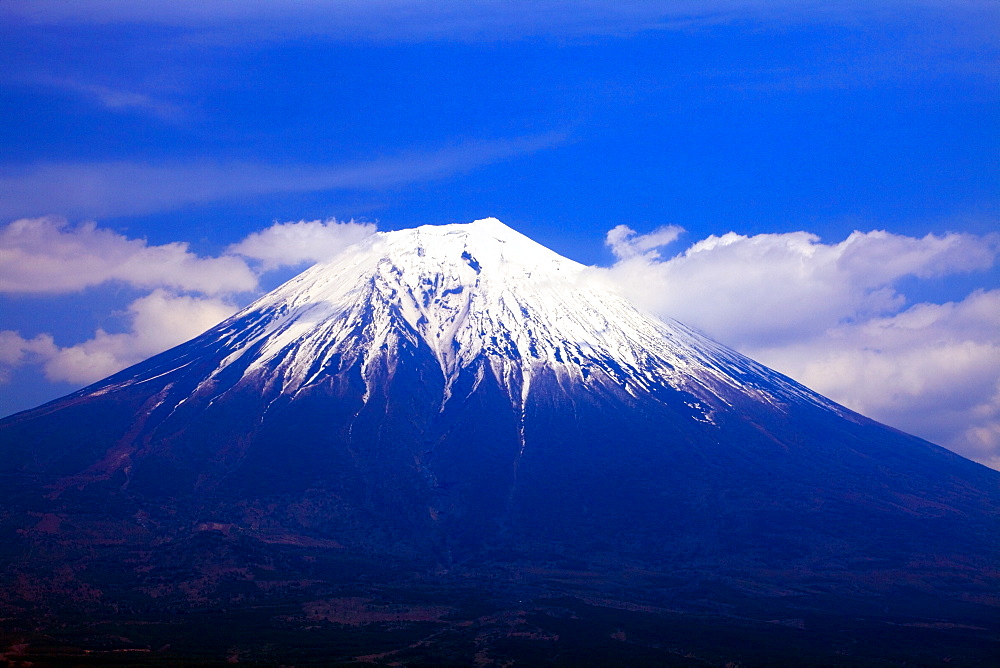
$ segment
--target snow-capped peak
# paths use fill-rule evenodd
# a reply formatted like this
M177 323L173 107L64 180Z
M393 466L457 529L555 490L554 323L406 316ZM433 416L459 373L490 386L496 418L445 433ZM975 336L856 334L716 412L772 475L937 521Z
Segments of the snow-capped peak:
M214 337L226 353L213 378L238 362L245 379L265 378L268 388L293 396L330 376L359 365L369 390L378 370L394 370L402 344L429 349L439 364L444 383L442 407L450 400L457 380L468 373L476 387L488 369L522 408L538 372L551 372L560 384L612 385L634 396L668 386L698 398L690 403L695 419L711 421L713 412L726 406L733 390L773 403L804 399L829 405L824 399L676 322L665 322L641 312L620 296L594 281L586 267L551 251L491 217L468 224L439 225L375 234L325 263L317 265L262 298L205 336Z

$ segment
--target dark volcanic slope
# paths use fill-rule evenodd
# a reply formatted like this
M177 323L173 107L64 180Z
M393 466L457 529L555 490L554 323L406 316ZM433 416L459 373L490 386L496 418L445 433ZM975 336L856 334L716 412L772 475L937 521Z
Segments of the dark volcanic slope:
M455 581L425 580L445 568L501 599L495 609L532 596L570 595L574 606L628 590L628 601L612 609L653 610L691 606L725 617L779 614L772 608L738 608L747 596L778 597L840 619L841 610L892 607L872 600L891 594L924 617L892 623L950 624L995 649L1000 505L1000 473L859 416L680 325L654 320L594 283L585 270L494 221L381 234L326 265L314 268L198 338L59 401L0 421L4 577L12 584L1 600L15 617L66 609L150 613L221 605L248 609L279 594L299 606L336 589L375 581L454 594ZM705 578L717 584L691 593L684 586ZM342 609L323 623L344 625ZM371 625L387 621L357 613Z

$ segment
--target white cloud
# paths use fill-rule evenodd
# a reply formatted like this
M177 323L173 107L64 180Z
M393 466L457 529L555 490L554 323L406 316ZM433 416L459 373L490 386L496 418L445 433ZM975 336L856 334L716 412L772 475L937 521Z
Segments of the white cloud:
M657 249L672 243L684 232L683 228L676 226L663 226L648 234L640 235L633 229L625 225L618 225L607 233L606 242L616 257L622 259L638 256L647 256L651 253L650 259L659 257Z
M139 112L150 114L163 120L177 120L183 115L181 107L163 99L159 99L148 93L67 78L39 76L27 78L31 83L66 90L91 100L103 108L115 112Z
M202 258L190 252L186 243L174 243L152 246L142 239L132 239L91 223L71 227L60 217L17 220L0 229L0 292L18 293L49 293L72 292L111 281L122 281L140 288L165 287L208 294L222 294L254 290L257 285L257 278L243 260L235 257Z
M240 242L229 247L226 252L261 261L264 271L283 266L295 266L306 262L313 263L329 259L348 246L374 233L377 229L373 223L340 222L330 219L325 222L321 220L277 223L259 232L252 233Z
M8 374L11 368L30 363L41 363L47 378L52 381L63 381L82 385L98 380L196 336L235 312L235 307L223 299L189 296L179 296L159 289L132 302L129 306L130 331L123 333L110 333L98 328L93 338L72 346L58 347L50 334L42 334L32 339L26 339L9 330L0 332L0 374Z
M989 268L1000 249L999 238L953 233L914 238L877 231L865 233L856 232L838 244L823 244L817 236L804 232L747 236L730 233L698 241L682 253L665 261L649 256L627 256L610 269L611 276L637 302L655 312L682 320L706 331L730 345L741 347L787 342L819 334L846 320L896 312L905 302L893 283L904 276L928 277Z
M238 254L256 261L258 271L322 260L375 232L375 225L333 220L277 223L232 245L221 257L196 257L183 242L150 247L145 241L126 237L92 223L70 228L65 220L53 217L17 221L0 230L0 293L72 293L113 280L152 290L127 306L129 326L126 332L111 333L99 328L90 339L70 345L58 346L52 334L44 333L29 339L12 330L0 331L0 383L9 380L11 369L27 365L41 365L48 380L82 384L93 382L194 337L235 312L237 299L258 287L256 273Z
M947 234L916 238L882 232L854 233L840 243L825 244L813 234L797 232L748 236L731 233L698 241L677 256L664 260L649 254L617 253L620 259L612 268L598 272L652 312L690 324L859 412L950 448L973 459L1000 468L1000 291L977 291L957 303L907 305L907 297L899 292L898 281L905 277L930 278L991 268L1000 252L1000 241L995 235ZM607 239L610 246L621 243L621 229Z
M962 301L943 304L919 303L895 315L837 326L813 340L780 347L763 347L746 351L753 357L790 375L859 412L924 437L984 463L1000 469L1000 291L976 291Z
M0 383L8 382L11 370L16 367L31 363L37 363L51 357L57 350L51 335L47 334L41 334L31 339L22 338L19 333L9 330L0 330Z
M168 210L190 204L201 204L237 197L251 197L279 193L315 192L343 189L376 189L442 178L558 145L566 139L562 134L550 133L517 138L463 143L428 152L410 153L364 162L338 164L298 165L204 161L155 164L124 162L37 164L29 166L0 165L0 218L41 215L53 211L81 217L137 214Z

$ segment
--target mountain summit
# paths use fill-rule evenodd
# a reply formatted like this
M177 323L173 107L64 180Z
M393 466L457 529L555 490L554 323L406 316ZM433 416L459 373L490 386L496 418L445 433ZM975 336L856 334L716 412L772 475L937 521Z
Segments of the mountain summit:
M188 376L192 356L209 356L218 363L189 394L161 397L171 410L191 399L208 397L210 402L242 387L252 387L271 400L286 401L318 391L336 377L364 384L363 403L391 376L403 355L431 355L440 367L440 378L425 378L425 384L442 385L442 412L459 379L472 379L470 393L487 377L504 388L514 407L524 412L534 377L552 379L560 386L631 395L686 397L682 411L699 422L711 423L714 412L732 410L731 395L774 404L808 402L845 416L842 409L820 396L676 322L664 322L643 313L597 281L584 266L560 256L491 218L464 225L429 226L375 235L328 262L316 265L185 347L83 391L82 395L123 389L155 379Z
M209 564L226 563L248 601L268 599L259 573L280 563L288 582L328 582L334 576L317 574L316 559L338 564L337 573L403 568L417 574L459 571L478 584L497 581L497 571L520 574L571 562L618 587L624 572L716 579L770 597L810 581L841 597L896 583L965 600L981 595L1000 541L1000 475L934 445L871 421L681 324L644 314L578 263L561 257L492 218L465 225L430 226L373 235L324 264L316 265L201 336L62 399L0 421L0 472L5 483L3 529L17 546L5 564L8 577L40 577L46 563L18 558L59 537L59 562L76 564L70 580L109 592L115 587L94 574L117 559L134 565L127 595L184 597L197 588L199 601L231 600ZM26 605L27 592L13 590L6 606ZM187 572L171 583L149 573Z

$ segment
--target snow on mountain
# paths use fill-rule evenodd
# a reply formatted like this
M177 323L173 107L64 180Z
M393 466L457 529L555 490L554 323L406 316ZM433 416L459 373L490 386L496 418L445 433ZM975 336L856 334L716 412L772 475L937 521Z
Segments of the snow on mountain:
M644 313L594 278L585 266L558 255L491 217L468 224L433 226L375 234L327 262L314 266L199 338L221 352L217 368L194 392L209 391L219 376L239 366L244 380L265 378L266 390L293 397L328 376L359 365L369 393L374 368L395 368L402 343L427 347L435 356L444 379L443 411L461 374L474 374L473 392L489 367L516 407L524 407L534 377L542 370L552 371L559 384L613 385L636 397L668 386L697 398L687 403L693 419L711 423L714 412L726 409L734 392L774 405L804 401L840 412L839 406L675 321L662 321ZM104 391L153 379L173 371L157 367L125 379L118 375Z

